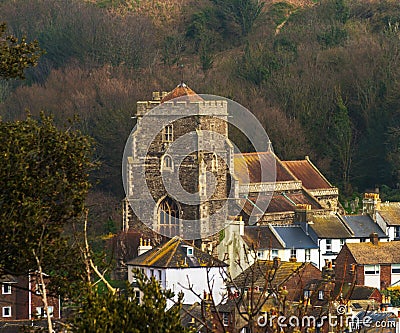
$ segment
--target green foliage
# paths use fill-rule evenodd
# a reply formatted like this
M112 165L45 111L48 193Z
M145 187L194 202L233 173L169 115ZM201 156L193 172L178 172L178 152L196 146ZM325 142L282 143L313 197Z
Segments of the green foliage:
M294 9L294 6L288 3L284 2L279 2L272 4L270 8L268 9L267 16L271 18L275 25L278 25L285 21L290 11Z
M265 2L257 0L212 0L219 10L225 14L227 20L232 20L239 28L240 35L245 38L253 29L257 22L261 17L263 12L262 12Z
M348 36L348 34L346 30L342 28L335 26L331 26L331 27L326 30L326 31L321 33L317 35L318 42L323 46L327 48L343 45L346 40Z
M26 41L26 37L24 35L20 40L14 36L5 34L7 26L4 22L0 26L0 79L25 78L24 72L28 67L36 66L39 58L44 52L40 49L37 39L29 43Z
M63 235L64 228L80 217L84 209L85 199L89 188L88 173L94 166L91 160L91 150L92 144L89 138L74 130L60 130L55 127L51 118L43 116L39 122L29 117L25 120L14 122L0 122L0 139L2 143L0 150L1 159L0 164L0 209L1 215L0 232L2 236L2 241L0 247L0 267L6 271L25 274L31 270L35 270L37 266L33 255L33 251L40 257L44 271L49 274L53 273L60 274L60 278L68 276L68 268L75 269L76 256Z
M162 52L162 60L165 65L171 66L177 64L181 60L183 53L185 49L185 43L184 38L180 35L175 35L173 36L168 36L164 39L163 43Z
M103 294L98 294L94 289L89 289L87 293L82 299L82 303L71 324L74 332L107 333L121 332L128 333L183 333L190 332L181 325L179 312L181 308L182 296L179 297L176 305L167 310L167 300L174 296L172 292L168 290L163 290L158 281L153 278L149 280L137 271L136 275L137 289L130 285L124 290L116 294L110 292ZM141 294L141 299L138 298L136 293L139 289Z
M385 296L390 297L392 306L396 307L400 306L400 287L396 286L397 287L390 287L385 290L382 291L382 292Z

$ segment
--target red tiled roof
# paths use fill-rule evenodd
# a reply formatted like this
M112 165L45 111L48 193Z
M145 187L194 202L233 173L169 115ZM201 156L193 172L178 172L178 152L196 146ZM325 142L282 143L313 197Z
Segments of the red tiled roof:
M244 232L243 239L250 248L254 248L255 250L260 249L281 249L285 248L282 245L268 226L262 225L264 226L245 226Z
M283 165L291 171L297 179L302 181L303 186L307 189L321 189L332 188L332 186L309 160L305 159L306 160L286 161L282 161Z
M322 208L318 202L304 192L305 191L300 190L295 192L287 192L283 194L281 193L275 192L271 198L267 196L256 196L258 195L249 196L244 205L243 209L246 213L250 215L254 208L254 214L257 215L261 213L252 203L247 201L250 200L254 203L256 203L256 199L259 206L263 207L267 204L266 200L270 200L266 213L275 213L291 211L295 211L297 204L306 204L311 205L311 209L320 209Z
M195 101L203 101L203 99L195 92L184 83L180 83L178 86L165 96L162 98L161 103L178 98L181 100L194 102Z
M273 152L269 151L265 152L251 153L234 154L234 166L235 174L238 178L240 183L244 184L248 183L275 182L275 169L276 171L276 181L294 181L295 179L284 167L280 161ZM261 174L261 165L263 165L263 170L268 171Z

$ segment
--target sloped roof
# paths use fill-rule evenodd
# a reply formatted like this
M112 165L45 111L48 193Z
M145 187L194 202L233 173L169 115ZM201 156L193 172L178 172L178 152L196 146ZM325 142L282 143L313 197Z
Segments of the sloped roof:
M304 160L282 161L282 164L292 172L297 179L301 180L304 187L311 190L314 189L325 189L329 188L329 189L333 187L327 180L319 171L310 161L308 158Z
M247 287L251 285L261 287L265 287L266 279L272 279L273 285L278 286L282 285L286 281L295 273L298 272L307 265L310 265L310 263L295 262L281 262L277 269L273 268L273 260L258 260L256 262L241 273L234 279L234 284L240 288Z
M396 264L400 264L400 241L392 241L390 242L379 242L378 245L375 245L370 242L358 243L347 243L345 244L354 258L357 264L390 264L394 263Z
M234 156L234 165L235 175L238 177L240 184L269 182L278 181L294 181L296 180L284 167L281 162L271 150L266 152L236 154ZM261 175L261 164L265 172ZM275 176L275 169L276 171L276 179Z
M312 222L309 226L316 234L320 238L330 238L334 239L343 238L350 238L354 236L349 229L345 226L337 215L329 214L324 215L317 215L311 216L311 222Z
M223 267L227 266L225 263L204 252L177 236L176 236L164 244L160 245L129 261L127 264L133 266L139 266L163 268L181 268L204 267ZM188 256L187 251L187 247L193 247L193 255Z
M246 214L250 215L253 210L255 215L261 213L254 205L257 199L261 207L265 207L268 202L264 202L270 199L266 213L274 213L295 211L297 204L307 204L311 206L311 209L322 209L321 205L304 191L299 189L298 191L288 192L274 192L273 197L258 195L250 195L244 203L243 208Z
M313 242L310 236L307 235L302 228L298 225L293 226L292 224L287 226L272 226L276 232L285 243L287 249L288 248L305 249L318 248L317 244Z
M381 203L380 208L379 206L378 212L382 217L387 224L390 225L396 226L400 226L400 202L389 202L387 203Z
M353 232L353 237L358 238L368 238L371 233L377 233L379 238L387 238L387 236L382 230L377 223L374 222L370 216L366 215L344 215L342 217Z
M178 98L179 100L195 102L193 101L203 101L203 98L202 98L195 92L184 83L182 82L175 88L169 93L161 99L161 103Z
M274 234L266 224L262 226L245 226L244 233L242 237L246 244L250 247L254 247L255 250L262 249L282 249L284 248Z

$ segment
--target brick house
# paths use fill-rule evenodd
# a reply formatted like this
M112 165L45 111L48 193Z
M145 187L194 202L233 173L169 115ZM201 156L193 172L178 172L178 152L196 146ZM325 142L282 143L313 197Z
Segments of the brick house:
M396 284L400 281L400 241L384 242L379 242L377 234L372 234L370 238L372 242L358 243L346 243L336 258L335 273L337 283L338 282L352 283L356 285L363 285L376 288L381 290Z
M4 275L0 280L1 286L0 303L1 305L0 322L9 322L15 320L38 320L46 317L42 300L39 289L40 286L37 282L37 278L33 273L28 276L20 276ZM61 318L60 301L59 297L48 295L48 299L49 311L54 319L58 319Z

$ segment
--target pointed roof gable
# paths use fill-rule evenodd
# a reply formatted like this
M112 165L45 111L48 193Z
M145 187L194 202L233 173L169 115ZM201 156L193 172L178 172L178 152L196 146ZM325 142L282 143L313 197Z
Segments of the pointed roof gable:
M332 188L333 187L329 182L309 159L307 156L305 160L282 161L282 163L297 179L301 180L304 187L309 190L322 189Z
M128 261L127 265L135 266L165 268L182 268L205 267L223 267L227 266L225 263L204 252L177 236L176 236L164 244L160 245L129 261ZM193 252L190 256L188 253L188 248L192 248Z
M196 101L203 101L203 98L202 98L195 92L184 83L182 81L180 84L165 96L161 99L161 103L172 100L176 98L180 100L193 102Z

